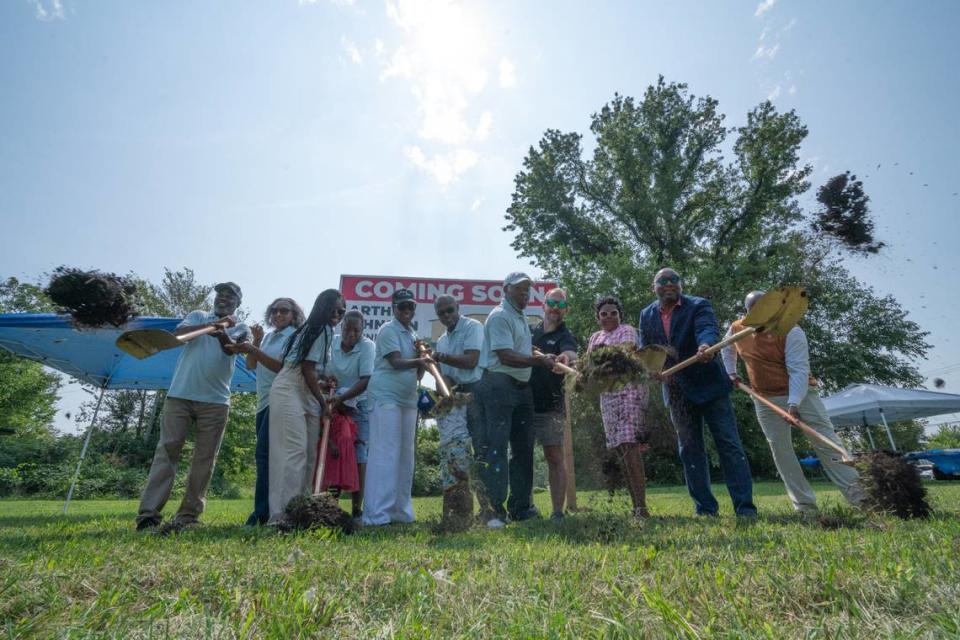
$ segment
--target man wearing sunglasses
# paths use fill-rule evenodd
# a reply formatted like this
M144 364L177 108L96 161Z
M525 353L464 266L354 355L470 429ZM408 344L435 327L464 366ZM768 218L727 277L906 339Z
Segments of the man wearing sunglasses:
M541 443L548 468L548 476L552 505L551 520L562 520L564 516L564 504L567 492L567 477L563 449L566 418L563 376L538 366L532 370L530 383L533 393L535 439ZM544 320L532 330L532 344L540 353L556 355L558 362L569 365L576 361L577 341L565 324L564 319L570 309L565 290L556 288L549 291L545 297Z
M454 526L469 526L473 519L473 498L470 490L469 475L473 466L474 454L478 449L480 421L478 404L476 400L465 407L458 407L437 420L440 434L441 480L443 487L443 519ZM460 315L458 302L451 295L441 295L435 300L434 307L438 318L447 330L437 341L436 349L430 356L439 364L440 372L449 386L455 386L457 391L475 394L482 375L479 361L484 335L483 325L478 321Z
M532 279L524 273L514 271L504 279L502 303L489 313L484 328L484 341L480 362L484 370L478 392L483 411L484 426L480 440L480 477L486 492L487 502L482 515L490 528L503 528L508 513L513 520L525 520L539 516L532 503L534 436L533 429L533 397L529 383L533 366L552 369L556 361L556 355L533 355L531 331L523 311L529 302Z
M718 323L710 302L703 298L683 294L681 277L674 269L665 268L656 273L652 289L658 299L642 311L640 317L640 345L654 344L669 345L677 354L667 360L667 367L700 353L700 361L670 377L664 384L664 399L668 403L671 419L678 434L679 450L688 489L698 515L717 515L719 506L710 488L710 473L703 435L704 423L708 426L715 442L727 487L737 516L756 517L756 508L752 500L752 481L750 467L741 442L730 397L732 386L718 355L710 356L703 353L706 349L719 341Z

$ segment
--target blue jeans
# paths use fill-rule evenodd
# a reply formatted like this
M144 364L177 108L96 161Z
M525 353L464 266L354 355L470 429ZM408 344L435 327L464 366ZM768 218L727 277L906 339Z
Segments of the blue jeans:
M678 435L680 457L689 494L693 498L697 515L716 515L720 507L710 488L710 471L704 443L703 428L705 421L714 439L725 481L736 515L756 516L757 511L752 499L752 480L750 466L739 437L734 411L728 394L702 404L694 404L685 399L681 391L675 387L670 389L669 398L670 416Z
M254 510L248 518L246 524L251 526L266 523L270 515L268 500L269 422L269 406L256 414L256 446L255 450L256 478L254 504Z
M479 475L486 491L486 508L502 519L506 515L504 501L512 517L521 519L528 516L532 507L533 461L534 456L533 397L529 385L519 385L515 379L507 374L484 371L478 390L485 423L479 438Z

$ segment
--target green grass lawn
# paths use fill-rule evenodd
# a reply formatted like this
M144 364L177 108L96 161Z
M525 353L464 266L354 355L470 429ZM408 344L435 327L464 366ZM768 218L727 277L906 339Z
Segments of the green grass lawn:
M724 509L719 519L694 518L684 488L654 488L649 499L654 518L637 525L627 517L627 497L582 492L580 504L591 509L558 524L547 521L514 524L499 532L478 528L463 534L434 534L440 499L416 499L418 524L365 529L352 536L334 536L326 532L284 535L240 528L251 502L210 500L203 528L168 539L134 532L135 501L79 501L61 518L59 502L7 501L0 503L0 631L10 637L342 637L750 637L911 637L960 637L960 483L928 484L937 516L922 523L863 517L841 507L838 493L828 485L817 485L822 507L833 516L831 529L794 517L779 483L764 483L755 488L762 517L755 523L737 522L722 486L714 487ZM541 511L547 511L547 494L536 495Z

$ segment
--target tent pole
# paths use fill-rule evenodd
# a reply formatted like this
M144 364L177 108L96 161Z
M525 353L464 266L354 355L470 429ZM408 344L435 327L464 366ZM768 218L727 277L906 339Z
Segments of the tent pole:
M72 482L70 487L63 507L62 514L66 514L70 502L78 480L83 460L84 460L95 424L102 402L105 387L101 387L97 402L93 414L90 425L87 432Z
M864 413L863 416L863 429L867 436L870 446L871 450L875 450L876 446L874 441L868 424Z
M892 452L897 452L896 446L894 442L890 428L885 417L883 409L879 409L880 416L889 439L890 444Z

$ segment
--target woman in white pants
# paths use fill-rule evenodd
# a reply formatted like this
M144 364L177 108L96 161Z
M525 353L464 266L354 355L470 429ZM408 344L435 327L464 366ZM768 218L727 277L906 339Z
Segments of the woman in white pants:
M397 289L392 296L393 319L380 328L376 341L375 365L367 390L371 405L369 450L364 485L365 490L362 522L366 525L384 525L393 522L413 522L412 491L417 413L417 385L429 359L418 357L415 342L418 338L411 325L416 306L413 293L406 289Z
M326 410L324 389L317 371L328 363L334 335L333 330L345 312L344 300L339 291L330 288L318 296L307 320L288 340L282 356L283 367L275 379L270 391L269 472L268 496L270 515L269 524L276 524L282 520L286 506L291 499L310 490L311 480L316 459L316 446L322 413Z

